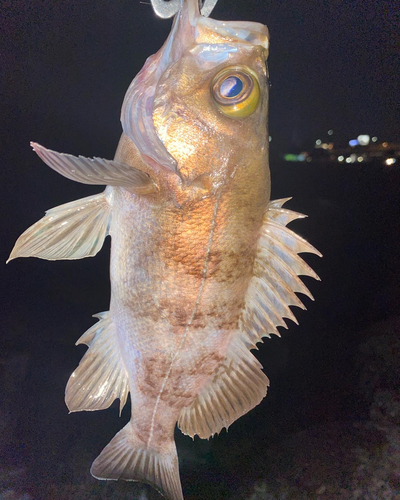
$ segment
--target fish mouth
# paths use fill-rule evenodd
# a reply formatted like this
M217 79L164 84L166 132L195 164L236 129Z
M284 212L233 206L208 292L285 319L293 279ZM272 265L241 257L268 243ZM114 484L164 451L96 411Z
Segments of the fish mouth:
M216 3L212 0L204 0L203 5L204 9L200 12L199 0L181 0L179 9L174 19L170 34L164 44L158 52L148 58L143 67L131 83L126 93L121 112L121 120L123 131L134 143L144 159L151 158L158 164L179 175L178 161L168 151L158 133L153 120L154 98L161 78L168 68L181 58L185 52L196 47L199 51L199 57L208 57L210 44L206 33L212 31L220 37L228 39L231 44L238 43L261 45L268 50L268 30L263 24L252 22L227 22L214 20L207 17ZM223 52L227 44L216 44L221 46L216 52Z

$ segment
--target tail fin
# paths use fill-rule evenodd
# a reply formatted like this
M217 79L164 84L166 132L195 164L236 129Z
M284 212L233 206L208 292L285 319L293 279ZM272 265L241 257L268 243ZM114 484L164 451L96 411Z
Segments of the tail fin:
M145 447L144 443L137 437L130 421L111 441L93 463L91 473L96 479L116 480L120 479L143 482L151 485L169 500L183 500L182 490L179 475L178 459L174 440L165 443L163 449L157 450Z

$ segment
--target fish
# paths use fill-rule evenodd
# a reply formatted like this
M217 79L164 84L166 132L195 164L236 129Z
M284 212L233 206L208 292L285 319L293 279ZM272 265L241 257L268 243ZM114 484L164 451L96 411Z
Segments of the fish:
M174 430L177 425L184 434L209 440L260 403L266 395L270 382L251 350L272 334L279 335L278 327L287 327L284 317L297 322L290 306L305 308L297 293L313 297L299 276L319 277L299 255L302 251L322 256L310 243L286 227L291 221L305 216L283 207L290 198L270 201L269 140L267 121L269 81L267 63L269 40L268 27L256 22L215 20L209 17L217 0L151 0L156 15L165 18L175 16L170 33L160 51L149 57L127 90L121 110L122 134L113 160L61 154L32 142L33 151L50 167L68 179L81 183L106 186L103 192L53 208L19 237L9 258L36 257L49 260L80 259L98 254L107 235L111 237L110 273L111 293L109 310L96 315L97 321L76 343L89 346L66 386L65 401L70 412L107 409L118 398L121 412L130 393L131 419L94 460L90 473L101 480L129 480L149 483L169 500L183 500Z

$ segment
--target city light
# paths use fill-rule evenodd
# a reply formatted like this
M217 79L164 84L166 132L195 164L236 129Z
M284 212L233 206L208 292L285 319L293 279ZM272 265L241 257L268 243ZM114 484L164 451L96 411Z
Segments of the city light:
M369 135L361 134L363 135L359 135L357 138L358 143L362 146L367 146L369 144L370 140L370 136Z
M320 141L322 140L317 140L316 143L315 148L321 148L325 150L331 150L334 148L334 144L332 143L328 143Z
M284 155L284 160L287 161L298 161L298 155L293 154L289 153L289 154Z
M326 163L333 162L360 165L373 164L378 162L382 165L391 166L395 164L400 166L400 142L391 142L382 140L382 137L378 142L378 137L365 134L359 134L356 139L345 141L340 140L336 141L334 138L333 130L329 129L325 134L320 136L326 138L325 140L320 138L315 141L313 150L292 153L284 155L284 160L292 162L304 162Z

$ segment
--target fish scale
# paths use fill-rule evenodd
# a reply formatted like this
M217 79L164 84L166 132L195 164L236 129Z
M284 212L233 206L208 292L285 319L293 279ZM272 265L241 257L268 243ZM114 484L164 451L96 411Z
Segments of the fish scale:
M149 58L126 92L121 114L123 132L113 160L61 154L32 142L33 149L45 163L68 179L88 184L107 186L104 192L54 208L19 237L9 259L32 256L49 260L82 258L96 255L107 236L111 236L110 276L111 284L110 310L96 315L98 321L77 341L89 347L67 384L66 403L71 412L106 409L119 398L120 412L131 395L131 419L94 460L90 473L98 479L143 481L153 486L170 500L183 500L174 430L176 425L187 435L209 439L260 403L267 393L269 381L251 350L265 337L279 333L278 326L287 327L284 318L297 321L289 306L305 308L296 292L312 297L298 275L318 277L298 254L304 252L321 253L285 225L304 216L282 207L289 199L270 201L267 116L268 102L268 75L266 66L269 44L267 28L259 23L216 21L208 17L217 0L205 0L200 12L198 0L151 0L157 14L164 17L176 16L169 36L161 50Z

